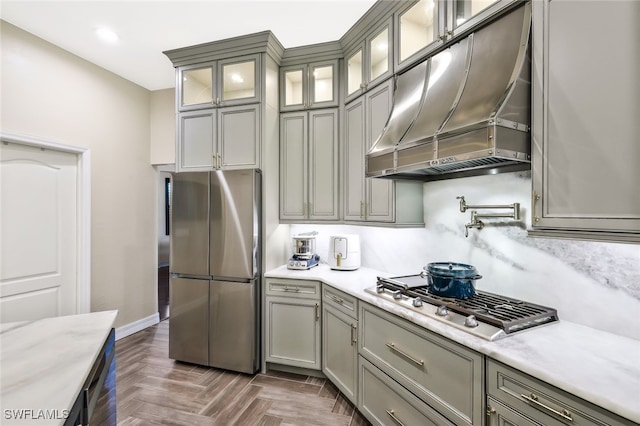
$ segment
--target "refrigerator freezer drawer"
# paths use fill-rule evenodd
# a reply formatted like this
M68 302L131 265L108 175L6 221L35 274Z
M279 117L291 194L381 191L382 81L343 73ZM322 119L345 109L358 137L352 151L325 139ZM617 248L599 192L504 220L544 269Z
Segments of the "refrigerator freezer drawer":
M257 285L255 281L245 283L222 281L211 281L210 287L209 324L210 335L209 342L209 365L214 367L232 370L251 374L258 370L259 358L258 354L259 342L259 309Z
M209 310L209 280L180 278L171 276L170 281L170 312L171 316L169 322L169 357L173 359L188 362L204 365L208 364L208 332Z

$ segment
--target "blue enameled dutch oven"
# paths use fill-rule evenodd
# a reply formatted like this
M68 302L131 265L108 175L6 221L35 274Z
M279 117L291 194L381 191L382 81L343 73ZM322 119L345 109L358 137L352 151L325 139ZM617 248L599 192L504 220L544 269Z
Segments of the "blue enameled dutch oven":
M429 264L423 268L427 276L428 286L428 291L433 294L438 296L465 299L473 297L475 293L475 280L483 278L478 273L474 266L460 263L446 262L435 262Z

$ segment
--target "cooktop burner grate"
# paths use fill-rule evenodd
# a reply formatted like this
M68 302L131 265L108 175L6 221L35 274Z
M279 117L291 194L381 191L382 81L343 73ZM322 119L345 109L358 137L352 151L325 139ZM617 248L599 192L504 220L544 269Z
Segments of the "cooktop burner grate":
M451 311L467 316L472 315L478 320L495 326L501 329L507 334L559 320L555 309L483 291L476 290L475 295L468 299L459 299L437 296L428 292L426 278L421 275L406 276L390 278L378 278L378 289L382 288L394 293L416 298L418 297L424 302L439 306L444 306Z

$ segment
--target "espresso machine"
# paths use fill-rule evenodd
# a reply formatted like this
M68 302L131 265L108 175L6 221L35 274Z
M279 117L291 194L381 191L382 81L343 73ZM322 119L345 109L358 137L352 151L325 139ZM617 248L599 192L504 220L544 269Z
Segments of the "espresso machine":
M306 270L318 265L319 261L319 256L315 253L316 247L316 235L319 234L315 231L302 233L292 237L291 248L293 253L287 264L287 269Z

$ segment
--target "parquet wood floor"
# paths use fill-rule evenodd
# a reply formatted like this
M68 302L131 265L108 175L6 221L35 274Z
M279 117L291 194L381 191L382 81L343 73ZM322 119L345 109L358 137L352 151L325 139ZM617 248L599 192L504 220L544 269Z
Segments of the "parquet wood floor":
M211 425L249 425L272 426L306 425L355 426L370 424L354 407L328 380L300 375L272 371L265 374L249 375L174 361L168 358L168 320L116 342L117 400L117 417L119 426L140 425L181 425L188 426Z

